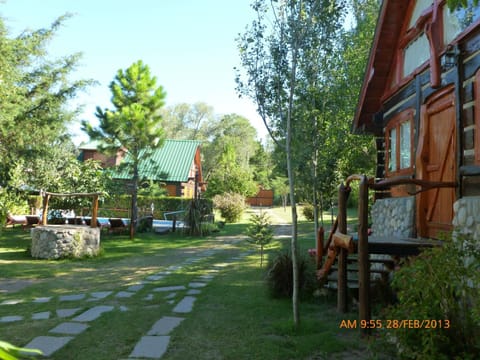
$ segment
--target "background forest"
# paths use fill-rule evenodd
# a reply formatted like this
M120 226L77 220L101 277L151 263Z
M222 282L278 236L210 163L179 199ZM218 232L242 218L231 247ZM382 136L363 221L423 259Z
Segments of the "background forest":
M47 50L47 45L70 16L61 16L51 26L36 30L27 30L17 37L10 36L6 20L0 18L0 194L3 213L13 206L16 196L26 191L42 189L55 192L70 191L105 191L108 185L105 176L95 164L77 162L78 152L68 130L73 126L78 126L80 108L72 108L71 101L81 92L96 84L94 79L71 80L81 58L80 53L60 58L53 57ZM350 173L372 171L375 151L372 140L350 134L350 129L378 12L378 1L374 0L326 1L335 7L335 16L323 21L317 36L300 55L301 73L298 79L304 92L295 95L297 112L294 120L292 149L294 170L296 174L296 195L299 201L310 202L317 196L321 207L329 206L340 180ZM273 188L278 196L288 194L285 147L279 145L286 134L278 130L273 134L273 139L258 139L256 131L248 119L236 114L218 114L207 104L199 102L194 104L183 103L161 109L162 123L165 138L202 140L203 171L209 184L207 197L227 192L234 192L247 196L255 194L258 187ZM231 72L237 78L239 96L248 96L241 82L246 70L242 49L250 39L247 32L237 37L241 66ZM313 52L318 59L314 67L308 63ZM322 37L328 36L328 44L321 41Z

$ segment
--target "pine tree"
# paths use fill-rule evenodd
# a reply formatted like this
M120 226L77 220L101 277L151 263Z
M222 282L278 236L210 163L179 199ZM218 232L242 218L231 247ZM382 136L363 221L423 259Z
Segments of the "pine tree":
M101 141L103 150L109 152L117 152L120 148L126 151L129 161L124 163L131 175L132 198L131 213L131 228L130 235L133 239L137 223L137 194L140 177L139 172L139 167L143 160L148 158L152 150L163 146L164 132L162 126L162 118L159 111L164 105L164 101L166 94L162 86L156 86L157 78L151 75L149 67L140 60L125 70L119 70L110 85L112 97L113 110L97 108L96 116L99 120L99 126L95 128L87 122L83 122L83 128L92 139Z

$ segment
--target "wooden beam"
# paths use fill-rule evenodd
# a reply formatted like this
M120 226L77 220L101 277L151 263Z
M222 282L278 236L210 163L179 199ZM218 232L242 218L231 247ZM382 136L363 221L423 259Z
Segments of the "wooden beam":
M42 194L57 197L90 197L99 196L103 194L99 192L87 193L60 193L46 192L42 192Z
M43 206L42 215L42 219L41 221L43 226L47 225L48 213L48 205L50 197L50 195L46 194L43 197Z
M323 257L324 251L323 247L324 241L324 229L321 225L317 233L316 250L316 267L318 271L322 266Z
M348 251L348 253L353 253L354 251L353 236L341 233L338 230L333 236L333 242L334 246L342 248Z
M97 228L98 204L98 197L103 194L99 192L87 193L57 193L41 191L40 194L43 198L42 222L41 220L42 225L47 225L48 211L48 204L51 197L93 197L92 207L92 211L91 228Z
M337 291L337 311L341 313L346 313L348 309L347 292L348 281L347 276L347 257L348 253L345 249L341 248L338 254L338 268ZM342 182L339 188L338 197L338 232L346 234L347 230L347 189Z
M94 195L93 197L92 206L92 215L91 222L90 224L91 228L96 228L97 226L98 206L98 195Z
M358 247L359 293L359 317L360 321L364 320L368 323L371 318L371 314L369 294L370 288L370 268L368 246L368 180L366 176L363 176L359 188L359 196L358 215L359 219L358 236ZM361 327L361 331L363 335L368 335L371 331L366 327Z

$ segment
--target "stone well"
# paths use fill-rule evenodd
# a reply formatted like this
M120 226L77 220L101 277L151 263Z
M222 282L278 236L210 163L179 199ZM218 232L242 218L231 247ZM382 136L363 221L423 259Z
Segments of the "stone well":
M49 259L72 258L78 258L86 256L95 256L99 253L100 247L100 228L93 228L85 226L75 225L46 225L36 227L31 229L32 244L31 245L31 254L33 258Z

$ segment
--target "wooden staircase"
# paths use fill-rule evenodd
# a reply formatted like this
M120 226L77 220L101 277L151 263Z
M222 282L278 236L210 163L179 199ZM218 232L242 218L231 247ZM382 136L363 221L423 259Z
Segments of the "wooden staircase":
M347 288L358 288L359 319L367 321L371 320L370 288L371 280L378 278L386 280L396 265L396 261L399 257L415 255L419 253L422 247L429 247L441 245L438 241L419 239L387 237L370 236L368 226L368 204L369 190L381 191L400 184L408 184L421 187L411 195L424 191L441 187L455 187L455 183L434 182L412 179L385 180L375 183L374 179L361 175L353 175L348 177L345 184L340 185L338 195L338 213L337 217L326 242L324 242L324 231L321 227L317 235L317 277L321 282L337 289L337 310L342 313L347 312ZM347 233L347 202L351 189L349 184L353 181L359 181L358 232L355 237ZM374 254L386 255L382 258L371 256ZM361 329L364 334L369 333L368 329Z

